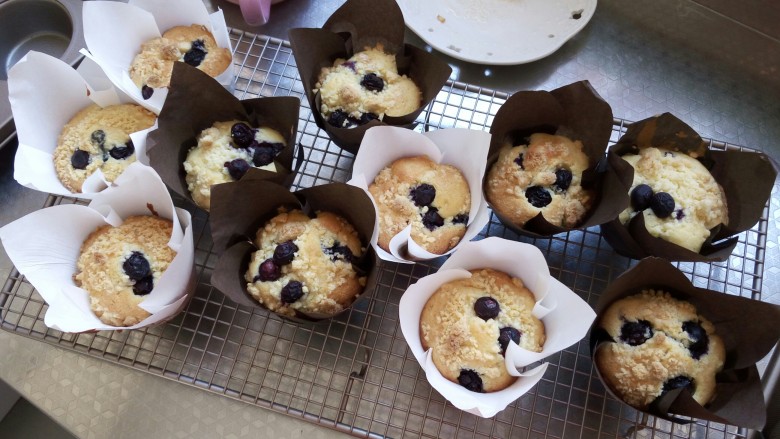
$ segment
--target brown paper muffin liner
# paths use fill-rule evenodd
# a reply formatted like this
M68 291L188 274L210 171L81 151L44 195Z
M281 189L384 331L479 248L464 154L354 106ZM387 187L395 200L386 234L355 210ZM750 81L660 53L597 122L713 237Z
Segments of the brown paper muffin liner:
M767 355L780 338L780 326L772 324L780 319L780 306L694 287L685 275L664 259L650 257L640 261L638 265L627 271L610 284L600 297L596 307L597 317L591 330L590 341L591 357L595 358L596 351L606 343L614 342L606 331L600 327L601 318L610 304L625 297L640 293L644 289L652 288L668 292L678 299L687 301L694 305L699 313L712 322L725 345L726 355L723 369L716 377L716 394L713 400L704 407L697 403L686 389L676 389L665 394L652 403L647 413L674 422L686 423L691 422L678 416L703 419L760 430L766 422L766 410L759 373L755 364ZM604 381L605 387L616 399L621 400ZM594 367L601 377L600 372L594 360Z
M446 62L431 53L404 43L404 21L402 12L394 0L349 0L334 12L321 29L307 28L291 29L288 34L294 56L309 104L318 127L326 131L335 145L356 155L365 132L371 127L385 125L413 128L414 122L425 107L435 98L450 75L452 70ZM373 47L380 42L387 53L395 54L399 74L406 74L422 91L422 101L417 110L404 116L395 117L385 116L382 121L377 120L352 128L339 128L328 124L319 111L321 107L319 93L313 92L321 70L325 67L331 67L337 58L348 58L367 47Z
M365 300L374 291L377 281L376 255L369 243L374 231L375 213L372 202L362 189L342 183L332 183L291 192L285 187L271 182L245 177L241 181L213 186L213 198L210 219L210 225L213 241L213 251L220 255L211 277L211 284L237 304L267 309L249 294L244 276L248 268L252 252L256 250L253 242L257 230L278 213L278 208L299 209L312 217L316 211L324 210L342 216L355 228L365 249L363 256L354 264L358 270L366 274L366 284L362 292L351 306L334 315L297 313L295 317L279 316L297 322L314 322L333 317L346 311L358 301Z
M622 192L628 195L633 179L634 169L620 157L628 153L636 154L643 148L654 147L667 149L693 155L702 162L725 192L728 209L728 225L719 225L712 229L709 237L704 243L699 253L650 235L644 224L644 215L637 215L625 226L616 217L601 227L605 239L619 253L625 256L638 259L648 256L655 256L677 261L709 262L726 260L732 252L738 240L737 234L749 229L757 223L770 196L777 172L769 158L763 153L732 150L720 151L710 149L695 130L670 113L665 113L629 125L626 132L608 152L608 165L619 177L620 184L607 187L608 192Z
M582 186L596 191L596 199L590 211L577 227L569 229L549 223L541 213L520 227L494 209L494 213L505 226L517 233L534 237L546 237L576 229L583 229L608 222L617 216L628 205L629 199L627 195L608 190L619 183L617 173L604 166L605 154L612 130L613 116L611 108L598 94L587 81L579 81L551 91L521 91L512 95L499 109L491 126L492 141L489 150L483 190L488 187L487 178L489 171L498 159L500 150L508 142L515 146L525 137L535 133L544 133L562 135L574 140L580 140L583 145L583 151L589 159L589 168L583 173ZM488 204L493 207L488 199Z
M243 120L255 127L263 126L274 129L284 136L286 146L275 159L277 173L251 167L244 178L266 179L290 187L295 177L295 173L303 161L302 145L296 145L300 100L295 97L264 97L240 101L207 74L184 63L174 63L173 71L169 93L158 119L158 128L149 134L147 148L151 167L155 169L169 188L188 199L196 206L188 189L183 165L189 149L197 145L197 137L201 131L220 121Z

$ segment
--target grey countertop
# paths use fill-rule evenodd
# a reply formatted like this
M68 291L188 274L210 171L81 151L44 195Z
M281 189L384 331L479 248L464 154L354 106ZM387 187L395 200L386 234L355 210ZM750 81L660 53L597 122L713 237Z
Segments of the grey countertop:
M602 0L588 26L553 55L527 65L496 67L475 65L445 57L454 69L453 79L507 92L528 89L551 89L586 78L611 105L616 117L636 120L667 111L676 114L704 136L763 151L780 160L780 53L780 39L761 24L767 21L778 23L777 8L757 9L762 2L746 2L737 20L726 15L719 1L661 0ZM301 421L132 370L0 331L0 377L78 436L87 438L210 437L338 437L342 435ZM210 6L224 9L229 25L284 39L290 27L319 27L342 0L288 0L274 7L270 24L260 27L243 26L237 6L221 0L206 1ZM41 207L46 195L20 187L12 180L14 147L0 149L0 225ZM770 214L764 285L765 291L777 291L780 261L776 206L780 205L776 181ZM4 252L0 252L0 279L6 278L11 266ZM408 42L425 47L424 43L411 32L407 32Z

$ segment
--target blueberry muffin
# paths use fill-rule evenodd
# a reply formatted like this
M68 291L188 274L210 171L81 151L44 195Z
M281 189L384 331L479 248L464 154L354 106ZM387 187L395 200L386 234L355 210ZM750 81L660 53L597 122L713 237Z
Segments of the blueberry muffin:
M203 25L194 24L189 26L176 26L166 31L162 36L145 42L141 47L141 52L136 55L129 69L129 74L132 80L141 91L144 99L148 99L152 96L154 88L169 87L174 61L181 61L199 69L211 76L216 77L228 68L232 61L232 56L228 48L219 48L213 36Z
M268 128L251 128L247 123L238 121L228 122L217 122L211 127L202 131L197 138L197 145L189 150L183 165L186 175L185 179L193 199L197 205L206 210L210 208L211 185L239 180L252 167L276 172L274 160L285 147L285 140L278 131Z
M465 234L471 204L470 191L468 184L461 172L453 166L438 164L426 156L401 158L379 172L369 190L377 206L379 222L378 245L389 252L389 242L397 234L411 224L412 228L411 237L418 244L431 253L442 254L453 248Z
M119 176L129 164L136 161L135 148L129 134L152 127L157 117L153 113L136 104L123 104L103 107L93 104L80 111L63 127L53 154L54 165L57 176L64 186L73 193L80 193L85 180L99 168L110 183Z
M134 216L126 219L120 227L103 226L91 233L82 245L80 255L77 262L77 272L74 276L75 283L89 293L91 310L103 323L114 326L133 326L151 315L139 306L146 296L151 293L156 283L172 261L176 254L168 245L172 232L172 222L155 216Z
M614 342L604 344L596 352L596 363L604 379L620 398L632 406L644 410L657 398L670 390L678 388L688 388L697 402L703 406L711 401L715 393L715 374L722 369L725 356L725 348L712 323L699 314L692 304L675 299L665 291L645 290L638 294L618 300L607 309L600 321L600 326L608 332Z
M513 146L507 143L500 151L498 160L489 171L487 180L486 197L494 209L518 227L522 227L541 212L544 218L550 223L559 227L572 228L582 221L593 203L595 193L581 186L583 172L588 168L589 162L580 141L573 141L564 136L538 133L530 136L524 144Z
M318 211L315 218L310 218L298 209L278 214L257 231L255 242L257 249L253 254L245 277L249 293L258 301L270 310L283 315L294 316L299 312L308 315L334 315L349 306L365 287L366 278L359 273L353 264L364 252L355 228L343 218L330 212Z
M627 224L636 214L643 213L646 228L651 235L683 247L697 253L706 239L710 236L710 230L720 224L728 224L728 212L725 194L720 186L701 162L685 153L650 147L641 150L639 154L628 154L621 157L634 167L634 175L630 192L631 206L619 215L620 223Z
M492 269L471 270L472 277L448 282L440 287L429 299L423 309L420 320L420 333L423 349L432 349L432 361L445 378L475 392L492 392L501 390L512 384L516 378L507 372L504 356L510 340L529 351L541 352L546 338L544 324L531 314L535 304L535 298L519 279Z
M384 52L382 44L376 46L354 54L349 60L337 59L331 67L326 67L321 70L314 92L319 92L321 99L321 113L330 125L342 128L350 128L367 123L372 120L383 119L385 115L394 117L403 116L413 112L420 107L422 100L421 92L415 83L405 75L398 75L395 56Z

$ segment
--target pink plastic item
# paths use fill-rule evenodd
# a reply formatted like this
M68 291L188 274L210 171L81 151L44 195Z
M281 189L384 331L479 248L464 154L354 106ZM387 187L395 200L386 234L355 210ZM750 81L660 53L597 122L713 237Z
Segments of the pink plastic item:
M244 20L250 25L255 26L259 26L268 22L270 15L270 8L273 0L227 0L233 3L239 4ZM277 0L272 3L278 2Z

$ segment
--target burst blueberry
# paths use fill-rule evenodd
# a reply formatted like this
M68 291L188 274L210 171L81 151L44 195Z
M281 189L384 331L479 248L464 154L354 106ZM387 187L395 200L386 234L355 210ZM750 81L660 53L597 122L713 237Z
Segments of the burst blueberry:
M153 276L150 275L134 282L133 289L133 293L140 296L147 295L152 291L153 287Z
M667 218L673 213L675 205L675 201L671 195L665 192L657 192L652 196L650 203L650 207L655 215L659 218Z
M91 160L90 155L87 151L78 149L71 155L71 164L74 169L85 170Z
M284 148L284 143L263 141L261 142L255 142L253 146L256 148L270 148L275 155L280 153Z
M525 195L529 203L535 207L542 208L548 205L552 202L552 197L550 193L546 190L540 186L531 186L525 190Z
M685 376L679 376L668 379L663 385L662 395L672 390L680 388L688 388L692 393L695 389L695 383L693 379L689 377Z
M96 130L91 133L90 139L93 144L99 147L103 147L105 140L105 132L102 130Z
M351 263L354 256L351 250L346 246L341 244L337 241L330 247L323 249L324 253L331 256L331 260L335 261L339 259L346 261Z
M194 67L198 67L202 63L205 58L207 53L203 40L197 40L192 42L190 50L186 52L183 58L184 62Z
M295 252L299 250L298 246L291 240L282 243L276 246L273 255L273 260L277 265L281 266L286 265L291 263L294 257Z
M434 207L429 207L427 211L423 214L422 219L423 224L428 230L432 231L439 227L444 226L444 220L438 212L438 209Z
M570 186L572 181L573 176L570 170L561 168L555 171L556 179L554 185L559 191L563 192L567 190Z
M484 296L477 299L474 305L474 310L477 316L482 319L486 321L493 318L497 317L500 312L500 306L496 299L488 296Z
M363 113L360 115L360 119L355 121L356 125L363 125L373 120L377 120L380 118L376 114L368 112L369 113Z
M467 369L462 369L458 377L458 383L466 389L471 391L480 393L484 393L483 383L481 378L477 372L473 370Z
M424 183L414 187L410 191L410 195L415 205L419 207L428 206L432 203L436 195L436 191L435 187L429 184Z
M336 110L330 114L327 121L330 125L341 128L344 128L348 118L348 114L342 110L338 109L340 110Z
M621 327L620 340L632 346L637 346L644 343L653 336L653 331L650 322L645 320L639 320L637 321L626 321Z
M516 159L515 158L514 163L518 165L521 169L524 169L524 154L522 153L520 153Z
M152 274L150 263L142 253L135 250L123 263L123 270L125 273L131 280L136 281L140 280Z
M304 295L303 286L301 282L293 280L283 287L280 294L281 302L287 304L293 303L299 300Z
M259 167L268 165L272 163L275 156L275 152L271 146L259 146L254 149L253 156L253 165Z
M688 335L692 342L688 347L691 357L697 360L701 358L702 356L707 354L709 347L709 338L706 331L699 322L693 321L687 321L683 323L682 328Z
M254 140L255 136L255 131L245 123L235 123L231 128L231 137L237 146L241 148L246 148L250 146Z
M363 77L360 83L365 89L372 91L382 91L384 87L384 83L383 79L374 73L366 73Z
M246 173L250 167L246 161L242 159L235 159L229 162L225 162L224 166L226 167L230 176L235 180L240 180Z
M454 219L451 221L455 224L462 224L466 225L467 224L469 219L469 215L467 214L459 214L452 218Z
M117 145L113 148L109 150L109 155L113 158L118 160L125 159L131 156L135 151L134 145L131 139L126 144L122 145Z
M499 330L498 342L500 346L502 355L505 355L506 350L509 344L510 340L517 344L519 344L522 332L515 328L511 327L504 327Z

